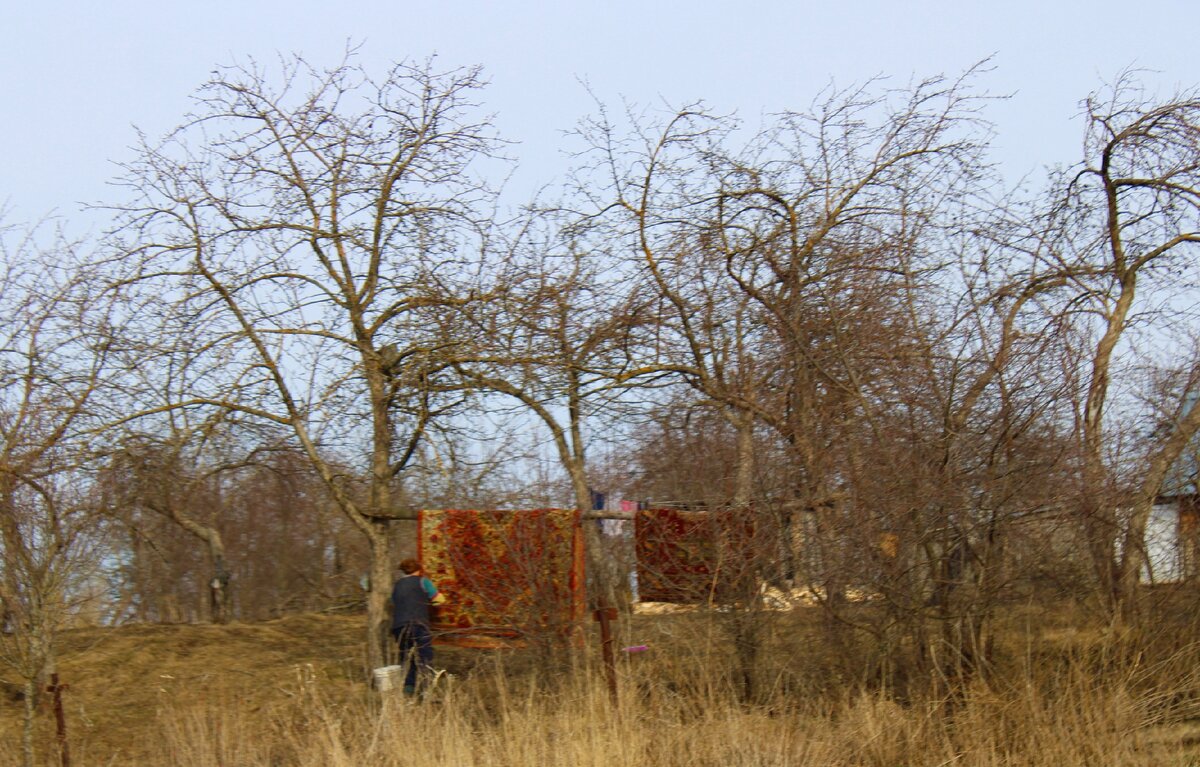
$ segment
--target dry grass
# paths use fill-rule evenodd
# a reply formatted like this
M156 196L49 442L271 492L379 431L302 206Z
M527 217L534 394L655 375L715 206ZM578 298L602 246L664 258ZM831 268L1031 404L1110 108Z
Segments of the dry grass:
M309 615L248 626L144 626L69 634L60 667L64 679L74 765L180 765L184 767L393 765L450 766L721 765L969 766L1196 765L1200 690L1200 655L1190 645L1163 651L1151 662L1145 646L1092 631L1069 635L1055 626L1037 641L1012 642L1007 669L950 694L888 695L855 685L830 685L821 656L779 638L804 636L801 624L781 624L760 675L761 698L753 704L740 703L730 676L720 623L701 615L641 616L622 622L622 644L647 643L650 651L621 657L620 711L613 711L590 652L551 655L442 650L437 661L454 672L427 702L408 706L402 696L380 696L361 685L361 617ZM17 744L20 703L0 701L0 744ZM52 714L41 706L38 745L46 764L53 764ZM0 747L0 766L17 765L17 748Z

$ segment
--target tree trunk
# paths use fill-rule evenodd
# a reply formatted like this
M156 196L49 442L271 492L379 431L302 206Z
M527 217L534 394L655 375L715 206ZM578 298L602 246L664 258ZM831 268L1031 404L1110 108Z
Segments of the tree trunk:
M1098 593L1105 608L1110 611L1116 607L1116 593L1118 578L1115 548L1117 524L1111 502L1107 503L1094 497L1094 492L1086 489L1083 507L1083 526L1096 580Z
M386 644L389 627L389 615L388 608L392 585L389 539L386 522L374 523L375 530L369 539L370 553L370 565L369 586L367 594L367 650L368 674L373 669L386 665Z
M229 618L228 589L230 574L226 568L225 551L221 535L215 528L200 524L183 513L172 504L166 514L185 530L201 540L206 544L210 561L211 577L208 582L209 594L210 620L216 624L222 624L227 622Z
M604 540L596 520L582 520L586 560L588 597L592 607L604 607L618 605L616 563L612 557L607 556ZM580 461L573 461L569 467L576 503L580 512L586 512L592 508L592 494L587 482L585 469Z
M743 410L727 416L737 430L735 484L732 503L739 509L749 508L753 500L755 460L754 437L754 428L755 420L752 413Z
M37 683L36 679L26 679L24 686L24 699L22 737L22 747L23 767L35 767L35 756L33 738L33 729L36 711L35 707L36 703Z
M1116 521L1116 505L1113 498L1105 497L1108 475L1103 456L1103 421L1113 353L1126 327L1127 318L1136 293L1136 272L1119 273L1119 293L1106 322L1105 332L1098 342L1092 358L1091 374L1083 413L1084 465L1084 528L1098 581L1100 596L1110 610L1118 607L1119 566L1115 559ZM1113 247L1119 249L1119 240L1113 239Z
M216 624L225 624L230 620L229 607L229 587L230 574L226 568L223 548L213 550L210 542L210 555L212 562L213 576L209 584L210 598L210 612L212 621Z
M1156 499L1171 468L1189 446L1200 429L1200 407L1192 406L1175 427L1171 435L1150 458L1137 495L1124 536L1120 565L1116 573L1114 594L1121 610L1129 618L1136 610L1137 588L1141 572L1147 562L1145 530Z

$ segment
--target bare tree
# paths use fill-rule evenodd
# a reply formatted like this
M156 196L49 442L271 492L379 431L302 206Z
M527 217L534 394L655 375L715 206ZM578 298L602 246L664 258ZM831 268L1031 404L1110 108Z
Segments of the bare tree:
M707 215L713 192L712 167L734 123L693 106L680 110L661 125L642 124L639 117L631 114L630 135L623 135L604 109L580 128L583 139L589 143L594 166L585 169L606 182L607 198L593 194L593 203L606 212L608 237L628 248L625 255L644 273L655 294L655 328L633 352L633 364L622 374L622 381L671 380L688 384L736 430L735 482L729 502L742 506L750 504L754 490L754 433L759 414L772 409L763 398L774 369L762 359L772 355L763 316L729 279L719 247L715 244Z
M93 401L106 369L110 340L108 302L99 288L95 265L83 263L76 246L59 242L49 248L41 244L44 232L34 231L13 246L5 236L0 253L0 312L6 319L0 338L0 600L10 632L0 635L0 659L14 668L24 681L25 717L22 741L23 764L34 765L33 721L41 684L56 674L56 644L58 631L69 622L88 580L97 576L101 559L99 515L90 497L89 437L96 423ZM60 749L66 750L65 732L59 729Z
M1170 325L1169 314L1156 312L1153 307L1176 304L1194 287L1177 279L1189 269L1200 235L1200 101L1189 92L1159 102L1144 94L1132 73L1125 73L1108 90L1091 95L1084 103L1088 122L1082 164L1062 175L1058 202L1047 217L1045 227L1057 235L1046 242L1043 257L1071 281L1075 300L1067 309L1082 320L1078 325L1087 346L1081 380L1084 388L1078 412L1083 469L1081 475L1082 516L1101 591L1112 606L1132 605L1140 572L1145 562L1144 527L1166 472L1200 426L1200 413L1178 410L1174 422L1147 451L1146 462L1127 479L1113 451L1111 394L1118 379L1113 371L1131 337L1154 344L1147 328ZM1127 504L1131 510L1124 521L1119 510Z
M988 133L972 71L957 79L931 78L906 89L879 92L876 85L823 94L808 111L782 114L740 148L731 146L731 122L698 108L681 109L655 128L636 127L623 139L602 114L587 133L611 195L608 211L623 217L625 242L651 275L664 307L664 343L653 358L659 368L675 372L728 418L737 433L738 498L753 498L759 512L773 508L793 562L780 569L801 575L836 626L851 624L877 637L883 659L900 644L895 628L908 631L921 649L942 641L927 636L925 622L934 617L947 632L956 662L979 652L982 625L998 586L998 569L987 553L998 524L1044 502L1010 480L1015 466L1035 455L1059 409L1037 404L1039 395L1059 402L1037 359L1063 337L1047 320L1040 301L1068 281L1001 221L1008 201L991 199L984 150ZM964 580L957 563L969 555L982 587L958 589L955 602L930 600L931 590ZM893 610L873 614L845 610L844 594L885 593Z
M646 320L643 284L631 276L611 254L589 242L573 221L548 213L536 213L515 246L504 291L487 304L465 307L458 320L460 341L454 365L465 387L499 394L531 414L550 434L553 452L569 480L574 506L585 511L593 508L587 447L603 427L629 406L621 399L634 340ZM611 558L605 555L596 526L586 525L588 561L594 596L613 605L616 579Z
M225 412L215 410L201 423L193 426L186 423L186 412L175 411L170 420L182 426L180 431L168 431L163 442L147 436L123 439L123 448L115 452L107 473L108 501L118 514L127 518L135 508L143 508L172 522L204 545L208 554L210 573L207 584L209 616L214 623L226 623L230 617L230 577L225 542L216 521L221 516L220 475L231 472L253 461L253 456L230 460L204 455Z
M432 63L396 66L377 81L351 62L320 71L292 57L275 77L254 65L220 70L196 95L196 113L159 145L145 144L124 180L133 197L122 209L124 249L144 260L139 278L169 295L182 332L203 332L195 346L214 374L169 406L226 409L288 428L342 511L366 537L372 554L368 603L368 663L380 666L391 572L388 527L397 514L393 493L439 405L432 384L446 340L433 334L438 312L478 295L481 222L477 207L489 197L471 171L497 146L487 121L474 118L473 94L482 84L478 70L437 71ZM357 494L330 456L356 455L368 480L365 494Z

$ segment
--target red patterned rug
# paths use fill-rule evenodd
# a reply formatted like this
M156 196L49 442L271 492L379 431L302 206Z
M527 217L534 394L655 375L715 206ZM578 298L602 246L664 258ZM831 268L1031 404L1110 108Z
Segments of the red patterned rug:
M514 511L422 510L418 522L418 555L425 575L433 581L447 601L436 609L432 627L436 643L473 647L500 647L522 642L530 637L567 633L580 623L585 607L584 553L579 511L545 509Z
M638 579L638 599L644 602L664 602L680 604L701 604L727 601L753 577L756 556L754 542L755 527L749 510L729 510L697 511L661 508L641 510L635 515L635 549Z

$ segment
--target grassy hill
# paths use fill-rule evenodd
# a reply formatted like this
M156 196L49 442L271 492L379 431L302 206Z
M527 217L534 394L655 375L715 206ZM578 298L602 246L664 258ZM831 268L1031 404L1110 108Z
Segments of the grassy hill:
M59 665L60 681L70 686L63 694L73 757L81 764L131 764L161 753L164 722L180 711L198 706L235 709L243 716L254 716L274 709L294 698L298 678L320 678L323 687L336 696L352 695L362 674L362 617L301 615L253 625L138 625L107 629L72 630L63 635ZM0 743L18 744L23 704L13 677L0 671L7 692L0 704ZM40 703L38 741L47 751L53 742L53 722L48 699Z

